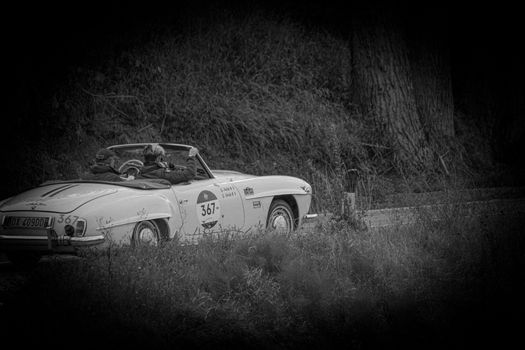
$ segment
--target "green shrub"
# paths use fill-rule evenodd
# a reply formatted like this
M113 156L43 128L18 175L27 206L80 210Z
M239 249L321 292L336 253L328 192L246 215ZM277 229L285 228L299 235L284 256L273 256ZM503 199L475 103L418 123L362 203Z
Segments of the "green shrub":
M206 238L197 246L183 246L173 241L159 248L111 248L104 252L88 251L79 259L65 261L52 259L30 274L18 292L5 297L4 313L8 316L10 330L26 329L28 323L43 331L55 323L73 324L87 334L100 334L114 340L125 339L168 347L175 343L191 347L243 342L247 339L255 346L259 344L308 344L315 346L344 340L362 346L392 337L404 343L404 331L422 335L409 337L410 341L425 343L443 331L452 331L457 322L479 322L490 316L471 321L465 313L457 317L456 304L493 312L491 302L499 300L507 306L525 286L515 277L525 264L522 252L525 243L519 233L524 219L452 220L445 215L443 220L431 224L425 219L417 224L370 231L357 231L342 223L329 224L287 236L278 236L272 232L259 232L242 238L227 234L216 239ZM56 320L51 324L43 322L45 318ZM23 320L14 315L24 315Z

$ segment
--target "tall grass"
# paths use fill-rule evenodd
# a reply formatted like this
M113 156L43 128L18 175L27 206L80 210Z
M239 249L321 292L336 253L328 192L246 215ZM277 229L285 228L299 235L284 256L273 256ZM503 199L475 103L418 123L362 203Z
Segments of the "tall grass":
M65 327L74 338L88 336L94 344L101 341L119 344L150 345L158 347L206 347L229 346L264 348L289 348L352 345L359 348L382 346L457 346L477 341L478 332L492 331L488 340L501 342L499 325L514 331L513 318L524 304L518 299L524 286L519 274L524 265L523 250L525 241L520 233L525 218L510 220L506 218L469 222L457 217L444 217L442 221L431 223L425 220L412 226L370 231L356 231L344 223L330 223L310 231L302 231L286 236L264 231L239 238L226 234L216 239L204 239L198 246L181 246L173 242L156 249L113 249L103 252L84 252L83 259L72 261L51 260L27 276L28 282L21 290L3 300L4 326L14 334L28 328L45 337L53 335L53 329Z

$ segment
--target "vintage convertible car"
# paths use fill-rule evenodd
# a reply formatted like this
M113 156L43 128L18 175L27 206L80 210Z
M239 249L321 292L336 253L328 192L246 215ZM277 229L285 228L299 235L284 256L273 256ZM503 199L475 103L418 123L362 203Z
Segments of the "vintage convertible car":
M213 235L225 231L244 232L258 228L274 229L287 233L295 229L305 220L313 218L316 214L308 214L311 201L312 188L308 183L298 178L286 176L255 176L232 171L211 170L197 153L197 176L190 182L171 185L168 181L159 179L136 179L116 182L76 180L47 182L35 188L0 202L0 248L12 262L23 264L37 262L43 254L74 253L81 247L104 246L111 243L122 244L157 244L175 238L182 243L195 243L205 235ZM142 151L146 144L127 144L108 147L116 153L122 162L120 169L122 173L135 174L140 171ZM160 143L166 152L165 161L178 167L185 165L188 152L191 146L171 143Z

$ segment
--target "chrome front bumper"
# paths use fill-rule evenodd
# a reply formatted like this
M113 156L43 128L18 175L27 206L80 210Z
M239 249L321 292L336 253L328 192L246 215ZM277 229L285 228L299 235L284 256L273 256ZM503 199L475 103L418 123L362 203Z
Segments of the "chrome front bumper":
M302 219L301 224L306 225L316 222L318 218L318 214L305 214Z
M0 251L26 250L48 252L72 252L76 250L76 248L89 247L101 244L105 241L104 235L90 236L81 237L59 236L49 234L47 236L39 235L40 236L17 235L0 235Z

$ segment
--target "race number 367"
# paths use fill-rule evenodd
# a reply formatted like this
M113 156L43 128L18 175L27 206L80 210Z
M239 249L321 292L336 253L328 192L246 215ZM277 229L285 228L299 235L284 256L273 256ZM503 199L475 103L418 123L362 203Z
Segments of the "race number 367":
M216 204L215 201L213 202L209 202L205 204L202 204L201 207L202 211L201 212L201 216L209 216L215 213Z
M200 193L197 199L197 203L196 207L199 220L201 226L205 229L210 229L216 225L219 221L221 217L220 210L220 203L217 197L213 192L205 190Z

